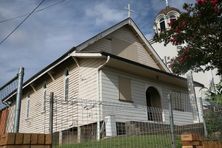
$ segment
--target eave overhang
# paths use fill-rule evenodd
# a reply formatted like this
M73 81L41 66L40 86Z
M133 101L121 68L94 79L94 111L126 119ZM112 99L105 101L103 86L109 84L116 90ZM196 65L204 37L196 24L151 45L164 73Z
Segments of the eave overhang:
M105 66L108 66L114 68L118 70L124 71L135 75L145 77L143 78L148 78L154 81L163 82L161 83L169 84L187 89L187 79L173 74L171 73L166 72L150 67L133 61L107 53L103 52L102 55L106 56L110 56L110 60L108 64ZM200 83L196 82L194 82L194 86L197 87L204 87L204 85Z

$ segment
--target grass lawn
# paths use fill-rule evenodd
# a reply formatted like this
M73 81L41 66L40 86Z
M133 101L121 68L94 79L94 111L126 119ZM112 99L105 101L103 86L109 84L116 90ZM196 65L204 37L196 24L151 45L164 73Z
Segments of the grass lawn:
M99 141L91 141L78 144L67 144L59 146L57 146L55 147L62 148L171 148L171 140L170 135L140 135L138 136L120 136L112 138L103 139ZM177 143L177 147L180 148L182 147L180 143L180 141L178 137L176 141Z

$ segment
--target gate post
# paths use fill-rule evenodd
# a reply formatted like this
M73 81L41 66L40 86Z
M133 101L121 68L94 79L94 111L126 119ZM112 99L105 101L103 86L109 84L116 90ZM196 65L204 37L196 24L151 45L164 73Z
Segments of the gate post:
M172 144L172 148L176 148L175 136L174 129L174 123L173 112L172 105L171 94L172 93L168 94L169 109L169 116L170 124L171 136Z
M22 67L20 67L18 74L18 85L16 97L16 106L15 111L14 126L14 132L17 133L19 132L20 116L21 105L22 93L23 82L24 72L24 68Z

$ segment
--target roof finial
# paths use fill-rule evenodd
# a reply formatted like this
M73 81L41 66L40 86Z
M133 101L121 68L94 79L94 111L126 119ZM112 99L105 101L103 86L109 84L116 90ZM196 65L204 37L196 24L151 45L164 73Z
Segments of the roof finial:
M131 10L130 3L128 3L128 8L127 6L128 13L128 17L131 17Z
M128 17L130 18L131 17L131 13L134 12L131 8L131 5L129 0L129 4L128 2L127 8L124 9L126 9L128 13Z

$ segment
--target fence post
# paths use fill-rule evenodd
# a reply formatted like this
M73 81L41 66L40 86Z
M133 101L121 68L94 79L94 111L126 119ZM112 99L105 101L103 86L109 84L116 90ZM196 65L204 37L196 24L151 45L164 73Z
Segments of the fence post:
M174 129L174 123L173 112L172 105L171 94L172 93L168 94L169 109L169 116L170 124L171 136L172 144L172 148L176 148L175 136Z
M24 72L24 68L22 67L20 67L18 74L18 85L16 97L16 107L15 112L14 127L14 132L17 133L19 132L20 116L21 104L22 91L23 83Z
M193 111L193 116L194 120L195 120L199 123L200 123L199 112L197 104L197 100L194 86L193 79L192 71L189 71L187 74L187 82L189 95L190 101Z
M52 145L53 143L53 109L54 97L54 93L52 92L50 92L50 99L49 103L50 101L49 115L49 130L51 137Z
M203 111L203 106L202 97L200 97L200 103L202 116L202 120L204 128L204 136L207 137L208 136L208 132L207 131L205 119Z

